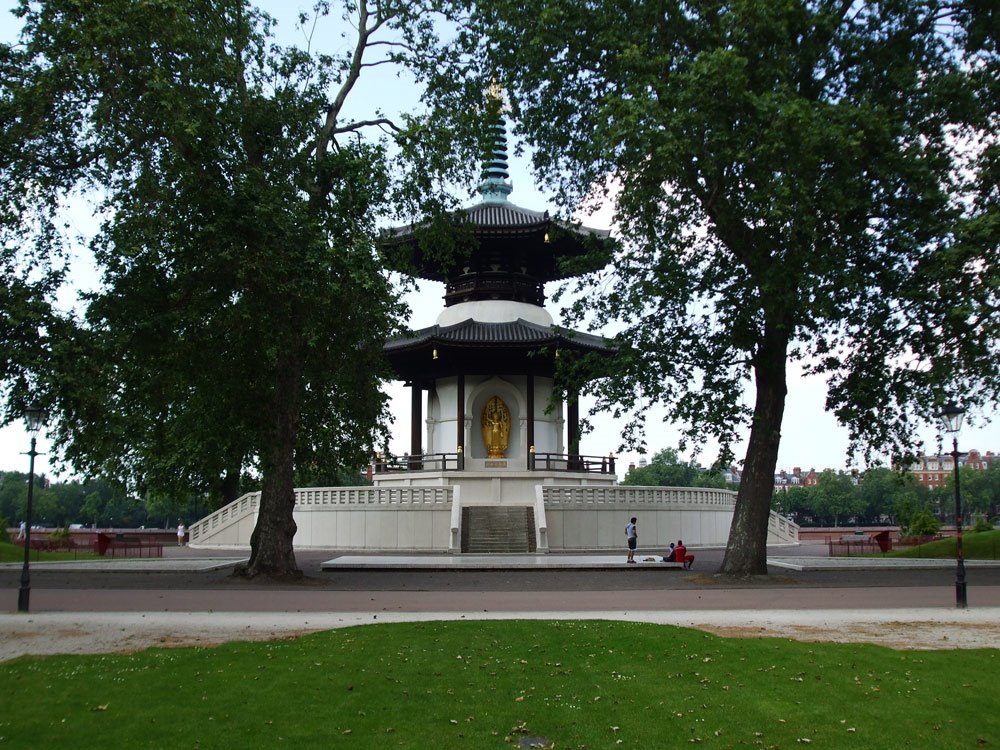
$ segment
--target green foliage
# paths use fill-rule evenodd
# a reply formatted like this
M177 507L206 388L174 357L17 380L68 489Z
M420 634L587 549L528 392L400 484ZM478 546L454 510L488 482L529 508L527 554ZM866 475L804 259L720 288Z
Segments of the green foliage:
M218 491L215 482L251 463L275 461L266 452L271 424L285 407L306 427L298 452L335 460L342 452L358 462L384 404L378 388L379 354L396 305L373 257L375 203L386 190L383 146L345 138L344 143L316 142L327 109L333 64L267 46L268 21L239 2L203 2L186 14L169 5L147 8L128 3L98 4L78 18L76 9L56 2L25 16L29 61L38 60L16 93L19 101L45 90L49 97L77 97L93 102L92 121L78 124L73 144L92 159L79 179L99 179L108 191L104 206L114 217L94 239L93 249L104 274L104 291L90 296L85 323L57 351L60 378L52 394L57 414L56 440L77 468L119 478L140 495L147 489ZM279 372L292 374L291 392L275 393ZM96 55L103 65L89 68L86 60ZM206 28L202 14L218 18ZM348 352L353 366L342 366Z
M56 417L52 430L57 450L87 475L111 477L131 496L150 497L159 515L175 515L174 503L191 494L232 501L246 472L261 476L262 496L250 567L293 572L291 496L295 467L322 466L327 472L361 465L384 433L383 342L399 325L403 309L376 255L376 221L392 209L391 200L410 187L382 132L407 133L383 117L355 119L344 109L365 68L425 52L434 35L422 3L344 3L345 26L354 37L333 57L273 43L270 19L242 0L197 0L192 3L59 0L43 4L24 4L22 45L2 50L8 63L2 98L8 115L3 196L35 185L51 220L67 197L88 188L103 222L89 244L102 273L100 289L87 295L82 320L65 318L45 347L46 365L34 369L38 389ZM33 238L51 256L62 238L41 236L31 214L11 220L10 236ZM316 4L317 21L331 12L328 3Z
M802 486L793 486L775 492L772 498L772 506L776 511L793 519L801 525L807 525L805 516L814 517L815 512L810 503L811 496L806 487Z
M947 393L960 393L970 407L996 403L1000 389L1000 321L997 284L997 98L985 72L996 70L997 50L987 33L979 13L959 13L944 23L935 0L859 4L796 0L790 2L576 3L569 0L499 0L469 5L472 29L460 39L470 61L481 61L481 81L496 77L510 97L512 118L534 152L535 168L569 213L581 204L611 203L622 248L611 267L584 279L567 318L615 328L621 353L610 378L595 382L596 410L634 417L622 436L626 443L643 445L641 423L651 403L663 404L668 422L684 426L690 442L712 434L727 450L748 427L752 429L732 531L740 549L729 548L724 568L732 572L760 572L790 361L829 381L827 406L851 431L852 447L882 454L900 452L914 440L914 424L931 417ZM429 74L444 116L470 112L468 67ZM745 405L744 391L751 380L757 392L752 410ZM968 142L985 144L971 155ZM981 30L967 36L964 22Z
M994 526L985 515L977 515L975 518L974 523L971 529L972 532L977 533L989 532L994 530Z
M172 527L180 518L188 522L204 517L212 508L203 497L188 494L180 496L148 496L145 501L125 494L120 488L98 480L59 482L48 483L38 476L34 490L34 522L47 526L62 526L72 523L80 523L88 525L127 527L152 526ZM15 472L0 474L0 514L19 519L24 517L27 475Z
M7 472L0 474L0 513L14 519L24 519L26 514L28 474L18 472ZM60 505L58 496L47 486L48 482L45 476L36 474L33 490L33 521L47 525L56 525L71 520Z
M704 469L692 460L687 462L681 460L676 449L666 448L656 453L646 467L638 467L627 474L622 484L632 486L704 487L728 487L719 472Z
M858 486L858 504L862 507L861 514L870 523L884 515L898 518L898 506L903 498L909 498L911 502L916 499L917 494L921 492L920 487L913 476L888 469L879 467L870 469L864 473Z
M300 466L297 470L295 483L296 487L318 487L357 486L370 485L371 483L361 469L351 469L344 467L332 469L334 470Z
M776 510L792 517L801 525L835 526L841 523L875 525L890 523L906 526L915 513L929 508L930 496L928 489L920 485L913 475L882 468L873 468L856 478L851 474L826 470L821 473L815 486L793 486L775 493L773 503Z
M717 747L818 745L826 747L973 747L1000 734L994 686L1000 675L1000 656L996 650L905 652L870 646L806 643L773 639L729 639L676 627L620 622L485 621L368 625L270 643L232 643L213 648L156 649L123 655L23 658L0 665L0 691L5 709L6 741L12 748L69 745L80 747L195 744L204 749L289 744L302 748L373 747L491 749L518 746L525 737L545 737L557 747L678 747L696 743ZM249 712L246 703L266 685L269 699ZM950 690L939 689L942 674L964 675ZM655 709L655 721L642 718Z
M907 525L905 531L905 536L914 536L918 537L935 535L940 530L941 522L929 510L925 509L919 511L912 516Z
M974 469L964 466L960 468L960 480L961 494L963 506L968 512L993 515L1000 511L1000 462L994 461L988 469ZM950 499L954 497L954 474L949 474L946 483L941 489L940 494L943 499Z
M908 495L902 495L895 500L892 506L897 523L901 529L907 528L916 514L927 510L926 506L922 504L914 502L913 498Z
M63 541L71 539L71 534L67 523L63 526L48 534L48 539L51 541Z
M833 525L838 525L840 520L856 516L861 509L858 494L855 490L855 486L850 475L827 469L820 473L817 485L813 488L814 500L818 507L821 514L828 518L833 517Z

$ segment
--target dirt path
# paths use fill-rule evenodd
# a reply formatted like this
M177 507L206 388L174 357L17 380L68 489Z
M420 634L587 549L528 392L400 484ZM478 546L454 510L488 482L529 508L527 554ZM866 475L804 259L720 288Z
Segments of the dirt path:
M932 608L905 610L787 610L765 611L753 610L655 611L504 612L492 613L434 612L250 612L156 612L0 614L0 662L25 655L131 652L150 647L205 646L235 640L264 640L288 638L315 631L373 623L454 619L600 619L628 620L693 627L729 637L780 637L807 641L867 643L908 650L1000 647L1000 607L963 610Z

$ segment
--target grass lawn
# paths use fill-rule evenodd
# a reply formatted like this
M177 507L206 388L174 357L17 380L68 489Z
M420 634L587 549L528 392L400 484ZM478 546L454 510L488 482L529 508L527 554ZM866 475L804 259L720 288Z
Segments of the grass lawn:
M725 639L693 630L629 622L461 621L361 626L270 643L234 643L212 648L154 649L130 655L23 658L0 664L0 748L163 748L512 748L532 737L544 737L558 748L664 748L700 746L712 748L1000 748L1000 650L900 652L869 645L809 644L777 639Z
M963 551L965 559L976 559L991 560L1000 559L1000 529L977 533L967 532L963 533ZM952 538L947 538L901 550L895 550L885 555L887 557L923 558L935 558L956 559L956 540Z
M73 551L64 551L52 552L36 550L31 550L30 557L31 562L42 561L40 562L50 561L84 559L101 559L89 548L80 548ZM24 556L24 548L6 541L0 541L0 563L7 562L23 562Z

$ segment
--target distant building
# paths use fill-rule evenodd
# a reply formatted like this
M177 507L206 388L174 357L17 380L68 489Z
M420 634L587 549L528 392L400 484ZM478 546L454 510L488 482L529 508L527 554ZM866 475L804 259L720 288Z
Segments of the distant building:
M954 459L949 453L939 455L926 455L918 457L907 469L908 473L912 474L920 484L929 488L938 488L943 486L954 471ZM974 449L959 457L959 467L973 470L985 470L991 468L997 457L991 450L982 455L978 450Z
M807 472L803 472L800 467L794 467L791 472L784 470L777 472L774 479L774 488L776 492L785 491L793 487L797 487L801 486L806 487L818 485L818 474L813 467Z
M814 468L810 468L806 473L799 467L794 467L791 472L784 470L777 472L774 476L774 488L775 492L785 491L794 487L812 487L818 485L820 473ZM857 486L861 480L861 476L857 470L852 470L850 474L852 483Z

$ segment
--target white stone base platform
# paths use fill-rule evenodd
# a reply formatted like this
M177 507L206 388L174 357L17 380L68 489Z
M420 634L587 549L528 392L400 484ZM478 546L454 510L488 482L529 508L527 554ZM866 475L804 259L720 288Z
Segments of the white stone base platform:
M458 555L342 555L322 563L321 570L357 570L361 569L402 570L502 570L525 569L548 570L590 570L620 568L668 568L683 570L683 563L665 562L650 555L636 556L636 564L627 564L625 554L609 555L572 555L498 554L478 555L465 553Z

